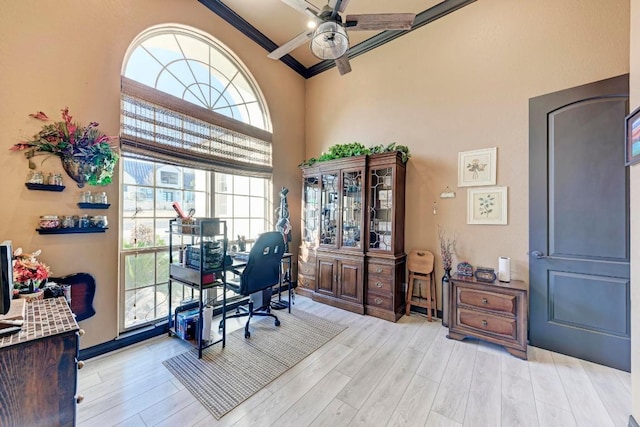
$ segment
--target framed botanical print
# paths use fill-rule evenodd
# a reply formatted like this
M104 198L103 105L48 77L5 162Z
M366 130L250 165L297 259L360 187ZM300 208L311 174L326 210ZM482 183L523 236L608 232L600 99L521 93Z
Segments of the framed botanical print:
M458 153L458 187L471 186L496 185L497 147L490 148L463 152Z
M482 224L503 225L507 225L507 208L508 204L507 193L507 187L487 187L483 188L475 188L467 190L467 224Z

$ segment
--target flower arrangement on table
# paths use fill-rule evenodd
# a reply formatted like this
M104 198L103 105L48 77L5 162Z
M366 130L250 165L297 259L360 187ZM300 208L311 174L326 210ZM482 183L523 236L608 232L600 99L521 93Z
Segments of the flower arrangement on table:
M118 155L110 144L111 138L100 131L96 122L92 122L87 126L81 126L73 122L67 106L62 111L62 121L58 121L44 125L41 130L29 140L18 143L9 148L13 151L27 150L25 154L29 161L29 167L35 170L35 165L31 159L34 155L43 154L50 154L60 157L64 168L68 175L82 187L85 182L91 185L106 185L111 183L114 169L118 159ZM49 121L47 115L41 111L29 116L42 121Z
M14 252L13 275L15 293L32 293L43 286L50 275L50 267L35 258L40 255L41 251L39 250L31 254L23 253L21 248L17 248Z

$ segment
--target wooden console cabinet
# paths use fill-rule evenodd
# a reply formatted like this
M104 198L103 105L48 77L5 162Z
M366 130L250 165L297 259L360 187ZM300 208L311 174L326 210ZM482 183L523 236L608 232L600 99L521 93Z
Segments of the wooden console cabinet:
M84 365L77 360L79 347L79 335L85 333L80 330L64 298L35 300L26 304L25 321L20 332L0 338L0 426L76 426L76 404L82 402L82 396L77 394L77 370Z
M461 340L467 337L473 337L504 346L509 353L522 359L527 359L527 289L524 282L515 280L508 283L504 283L496 281L491 283L481 282L474 279L456 275L450 279L450 306L449 333L448 338Z
M359 156L322 162L303 168L302 221L302 241L298 261L298 292L315 300L357 313L368 314L395 322L404 312L405 299L402 285L404 281L406 257L404 252L405 166L398 151L366 156Z

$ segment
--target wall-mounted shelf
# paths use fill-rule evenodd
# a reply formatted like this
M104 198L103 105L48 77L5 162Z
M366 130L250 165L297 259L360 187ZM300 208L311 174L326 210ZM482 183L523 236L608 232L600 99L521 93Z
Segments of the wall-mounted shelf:
M61 185L50 185L46 184L28 183L29 182L25 183L25 185L29 190L50 191L59 192L63 191L66 187Z
M111 206L107 202L106 204L98 203L89 203L81 202L77 205L82 209L107 209Z
M46 229L39 228L35 230L40 234L47 234L45 235L54 234L69 234L92 233L101 233L105 232L108 228L89 227L91 228L68 228Z

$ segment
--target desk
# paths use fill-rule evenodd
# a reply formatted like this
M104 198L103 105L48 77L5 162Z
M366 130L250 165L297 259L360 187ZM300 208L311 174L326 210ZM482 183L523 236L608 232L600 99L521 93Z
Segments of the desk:
M281 288L283 283L286 282L288 290L288 302L285 302L289 313L291 312L292 290L291 282L292 260L293 253L286 252L283 256L281 262L282 266L286 265L288 274L283 276L282 267L280 270L280 274L278 290L278 301L274 303L282 305L278 308L273 307L273 301L272 304L272 308L276 309L285 308L285 307L281 298ZM245 260L244 255L241 260L232 256L233 260L233 263L230 269L238 269L246 266L248 259L248 255Z

